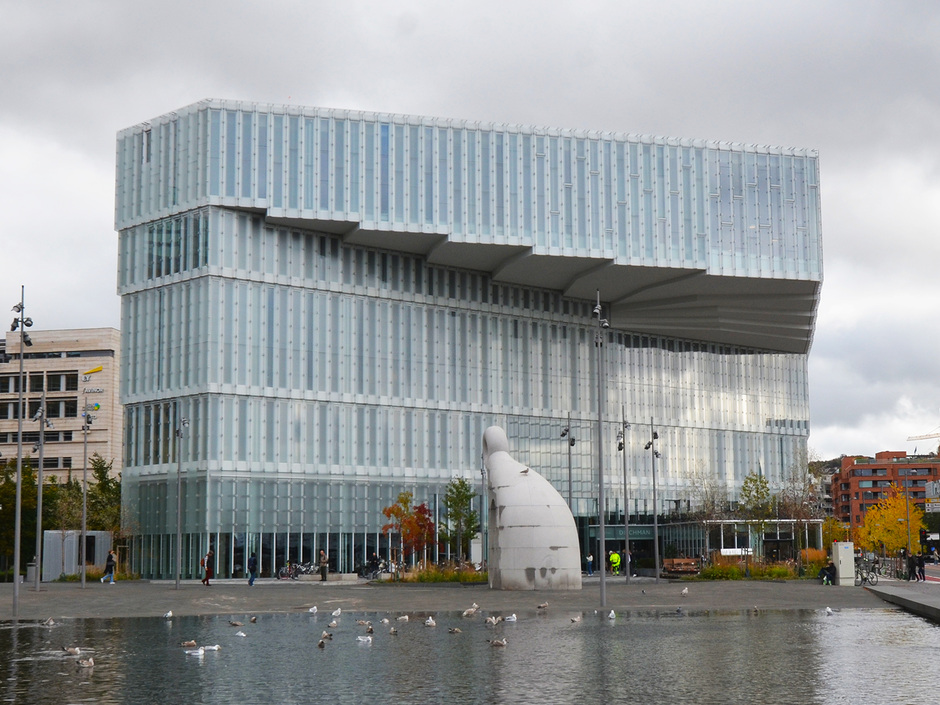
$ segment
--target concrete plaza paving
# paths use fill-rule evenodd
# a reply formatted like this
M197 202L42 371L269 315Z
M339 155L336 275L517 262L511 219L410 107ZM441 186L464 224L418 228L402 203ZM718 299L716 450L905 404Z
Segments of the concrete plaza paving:
M170 609L177 616L197 615L306 612L315 604L321 612L339 607L351 612L430 613L462 610L476 602L484 611L523 614L536 611L536 605L548 601L550 610L576 613L600 609L600 581L598 577L585 578L582 591L563 592L497 591L482 585L429 584L382 584L359 581L338 582L259 580L250 588L245 580L215 580L209 588L196 581L182 581L178 591L174 581L118 581L114 586L89 580L83 589L79 583L45 583L37 593L31 585L21 585L18 598L18 620L161 616ZM875 589L850 586L823 586L814 580L792 581L655 581L651 578L633 578L628 586L623 576L606 579L606 608L619 612L650 613L673 611L680 607L689 612L716 611L824 609L883 608L896 606L908 609L919 604L935 607L940 617L940 584L884 581ZM0 620L12 620L13 584L1 584L0 589ZM688 586L688 596L680 594Z

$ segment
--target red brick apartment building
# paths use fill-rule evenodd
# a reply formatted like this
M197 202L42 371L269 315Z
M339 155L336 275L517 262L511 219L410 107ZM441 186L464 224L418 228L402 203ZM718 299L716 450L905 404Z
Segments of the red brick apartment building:
M937 480L940 475L940 456L907 456L904 451L884 451L876 454L875 458L859 456L847 456L842 458L841 470L831 476L830 494L833 502L833 517L854 527L863 525L865 512L886 496L891 485L896 484L900 489L909 488L914 504L924 510L927 482Z

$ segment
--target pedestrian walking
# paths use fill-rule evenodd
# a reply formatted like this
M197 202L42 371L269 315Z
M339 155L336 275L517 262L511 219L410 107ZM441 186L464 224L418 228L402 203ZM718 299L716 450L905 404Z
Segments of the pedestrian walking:
M258 564L257 558L255 553L252 553L247 562L247 567L249 575L248 582L248 586L253 586L255 580L257 576Z
M108 554L105 566L105 574L101 577L100 582L104 583L106 579L110 579L110 585L115 583L114 579L116 566L116 559L114 551L112 549Z
M319 553L319 567L321 578L321 582L327 581L328 563L328 558L324 550L321 549Z
M592 553L589 553L586 558L587 568L587 575L592 577L593 573L593 562L594 558Z
M214 552L210 549L202 560L202 566L204 569L204 577L201 581L206 587L210 586L210 580L214 578L214 573L213 560Z

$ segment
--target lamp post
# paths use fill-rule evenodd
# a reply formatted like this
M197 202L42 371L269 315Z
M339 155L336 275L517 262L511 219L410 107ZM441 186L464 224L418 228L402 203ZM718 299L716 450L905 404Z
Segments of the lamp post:
M24 329L33 325L32 319L25 316L25 286L21 286L21 300L11 309L18 314L11 326L11 332L20 331L18 386L18 409L17 458L15 492L14 558L12 616L15 621L18 616L19 586L19 573L21 557L22 473L23 450L22 446L23 428L23 421L26 411L24 400L25 377L24 372L24 346L31 346L32 342Z
M597 290L597 299L593 312L597 322L595 333L595 339L597 370L597 444L598 480L599 549L600 557L603 562L600 577L600 604L602 608L606 607L606 555L605 496L603 466L603 450L602 435L604 398L603 369L603 329L610 327L609 321L601 317L602 310L600 300L599 290Z
M567 424L560 434L562 438L567 438L568 454L567 452L568 468L568 494L567 499L569 508L573 513L572 500L572 448L576 443L576 439L571 429L571 415L569 411L568 415Z
M650 424L650 439L643 449L649 450L651 454L652 478L653 513L654 517L654 560L655 582L659 584L660 574L659 544L658 523L657 489L656 480L656 458L661 457L660 453L654 448L654 442L659 438L658 434L653 428L653 420L651 417Z
M90 408L87 399L87 386L83 394L82 426L83 436L83 470L82 493L82 515L80 555L81 565L81 588L84 589L86 585L87 543L87 480L88 458L87 447L89 430L96 415L89 413L94 410L94 405ZM101 371L103 367L99 366L84 372L82 376L82 381L88 381L94 373Z
M622 404L621 408L622 414L621 429L618 433L618 451L622 452L623 472L624 512L625 544L625 562L626 584L630 584L631 572L632 570L631 561L629 523L627 461L627 453L625 449L625 434L630 425L626 422L624 406Z
M44 382L41 404L34 417L39 423L40 428L37 446L39 455L37 475L36 545L35 552L36 557L34 590L38 592L40 588L42 561L42 519L43 485L44 443L45 428L54 428L53 424L46 418L45 401L45 384Z
M181 526L182 506L181 493L182 489L181 474L181 463L182 449L181 445L184 434L183 428L188 428L190 424L188 419L180 416L178 425L175 431L177 439L177 447L176 451L177 457L177 552L175 589L180 590L180 584L182 565L182 537Z
M488 539L488 529L486 512L488 503L488 496L486 488L486 471L484 457L481 452L481 465L480 469L481 475L481 510L480 514L481 534L483 540L483 544L481 552L481 560L484 567L487 563L488 551L488 547L487 543Z

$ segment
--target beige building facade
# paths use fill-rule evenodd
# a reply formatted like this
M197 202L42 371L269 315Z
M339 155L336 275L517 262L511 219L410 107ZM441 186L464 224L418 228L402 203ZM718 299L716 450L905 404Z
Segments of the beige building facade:
M23 454L35 469L39 463L40 419L44 416L47 421L43 437L42 462L45 477L55 475L62 482L72 479L81 480L86 461L96 452L105 460L113 462L112 472L115 476L122 471L123 411L119 401L120 332L112 328L45 330L27 330L31 345L22 345L25 413L23 420ZM0 342L0 462L15 459L18 451L21 332L7 332ZM83 412L86 408L90 422L87 433L87 456L83 426Z

